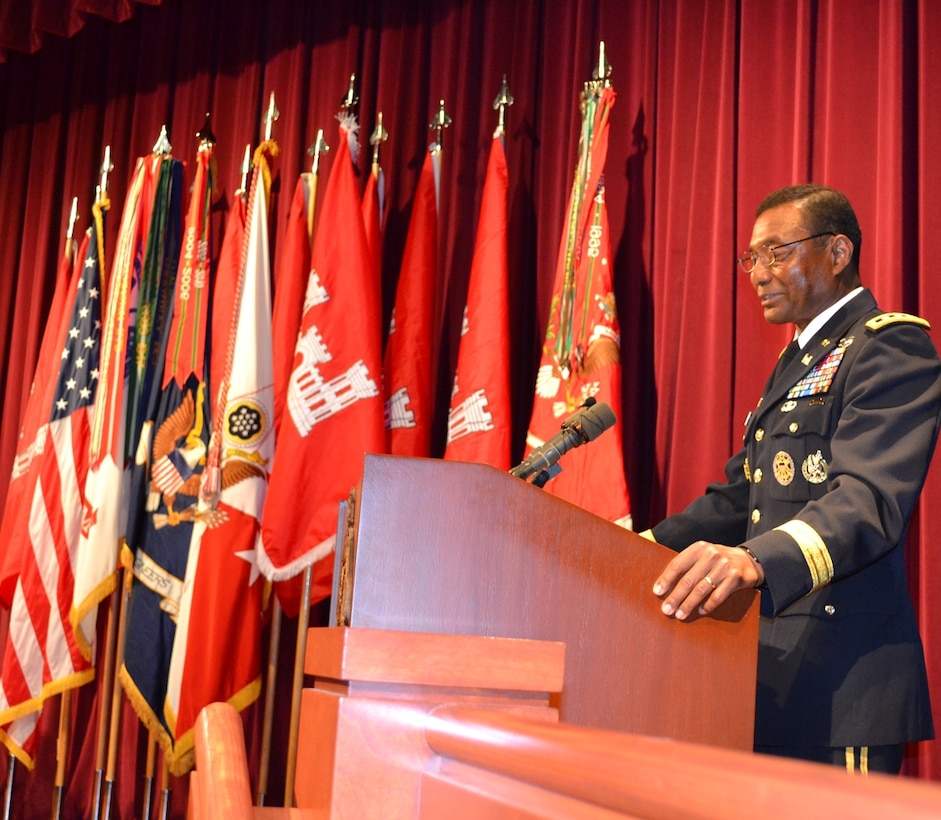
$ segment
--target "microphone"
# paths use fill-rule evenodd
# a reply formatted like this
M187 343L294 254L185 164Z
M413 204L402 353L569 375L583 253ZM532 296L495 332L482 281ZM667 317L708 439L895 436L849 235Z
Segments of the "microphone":
M598 403L593 397L589 397L578 411L564 421L559 432L551 440L536 448L517 466L510 470L510 474L525 480L535 473L552 468L566 452L585 443L592 441L617 422L613 409L605 402Z

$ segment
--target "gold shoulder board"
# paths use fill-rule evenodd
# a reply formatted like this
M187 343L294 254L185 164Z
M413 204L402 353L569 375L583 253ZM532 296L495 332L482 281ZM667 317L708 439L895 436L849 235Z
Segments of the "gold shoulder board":
M896 312L887 312L868 320L865 327L874 332L892 324L901 323L906 323L918 325L926 329L930 329L930 323L923 318L911 314Z

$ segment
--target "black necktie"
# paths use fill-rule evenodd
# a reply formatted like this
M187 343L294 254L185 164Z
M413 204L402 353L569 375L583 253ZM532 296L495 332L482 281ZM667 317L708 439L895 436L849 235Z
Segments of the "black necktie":
M784 350L780 356L774 372L774 381L778 378L798 352L800 349L797 339L795 337Z

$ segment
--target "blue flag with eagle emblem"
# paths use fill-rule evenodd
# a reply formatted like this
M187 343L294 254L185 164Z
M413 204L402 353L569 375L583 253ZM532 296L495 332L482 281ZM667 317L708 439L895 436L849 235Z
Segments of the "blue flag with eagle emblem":
M127 546L122 552L122 563L134 573L127 609L121 681L137 714L167 753L173 749L163 716L168 670L174 642L191 535L196 517L200 482L208 451L210 420L207 374L206 337L210 287L210 220L211 188L210 169L211 143L202 143L197 155L196 174L182 236L168 237L164 253L175 252L175 284L171 310L161 338L153 343L156 382L139 432L132 477L132 507L128 513ZM180 220L171 214L165 218L168 225Z

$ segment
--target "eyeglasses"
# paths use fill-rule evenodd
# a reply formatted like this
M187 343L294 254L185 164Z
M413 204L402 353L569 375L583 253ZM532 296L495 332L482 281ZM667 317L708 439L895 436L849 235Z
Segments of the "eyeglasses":
M757 252L747 251L741 254L736 260L746 274L753 272L759 262L769 270L776 262L775 252L782 248L825 236L836 236L833 232L827 231L774 246L761 246Z

